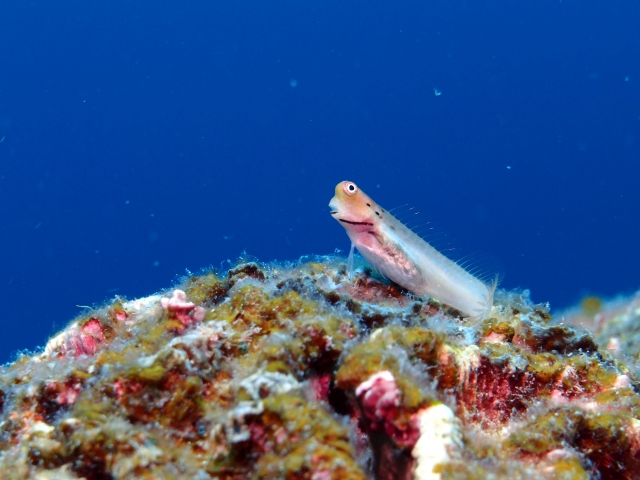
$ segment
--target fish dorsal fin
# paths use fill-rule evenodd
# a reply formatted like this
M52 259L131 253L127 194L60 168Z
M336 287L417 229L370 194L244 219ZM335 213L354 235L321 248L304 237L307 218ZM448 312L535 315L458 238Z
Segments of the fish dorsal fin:
M424 220L421 210L408 204L403 204L388 211L401 223L419 237L440 252L448 256L445 252L453 251L455 250L452 246L450 237L443 230L438 228L430 221Z
M450 237L443 231L433 226L433 222L420 220L420 210L407 204L392 208L390 212L396 219L442 254L487 285L494 287L504 279L503 265L494 256L483 253L474 253L461 256L458 248L454 247Z
M492 255L484 253L476 253L468 254L458 258L451 258L458 265L490 287L495 288L504 278L504 271L503 266L499 260Z

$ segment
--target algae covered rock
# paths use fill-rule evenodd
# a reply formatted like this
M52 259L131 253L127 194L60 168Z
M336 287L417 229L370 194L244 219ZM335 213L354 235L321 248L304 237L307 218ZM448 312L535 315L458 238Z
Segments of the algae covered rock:
M0 368L0 479L286 479L290 480L369 479L640 479L640 400L637 377L638 346L631 339L637 330L637 298L607 315L589 310L585 329L573 314L562 323L551 318L547 305L532 305L526 292L498 292L489 316L483 322L466 319L453 309L426 298L418 298L365 270L349 281L343 258L325 257L294 265L242 263L226 272L208 272L187 278L173 289L148 297L129 301L119 298L74 320L38 353Z

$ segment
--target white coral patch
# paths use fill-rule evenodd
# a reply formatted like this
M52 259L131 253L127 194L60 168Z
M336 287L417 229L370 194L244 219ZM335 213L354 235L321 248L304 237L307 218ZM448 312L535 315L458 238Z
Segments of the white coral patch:
M130 301L123 303L123 308L132 318L126 320L127 325L133 325L134 322L144 317L150 317L154 318L159 316L161 310L159 305L160 295L150 296ZM55 352L63 348L69 339L79 334L79 326L77 320L71 323L62 331L48 341L43 352L39 355L33 357L34 361L39 363L49 360Z
M64 330L49 340L46 345L43 353L34 357L34 362L39 362L48 360L56 350L60 349L66 342L69 337L72 333L77 333L77 322L73 322Z
M135 471L141 468L145 468L155 463L159 463L162 459L163 455L163 451L159 447L152 445L137 445L133 443L133 451L131 455L122 456L118 456L117 462L113 465L112 470L113 475L117 478L135 477Z
M251 415L260 415L264 410L263 404L261 400L263 394L276 395L283 394L295 389L299 389L301 385L292 375L275 372L268 372L260 371L246 378L240 384L241 389L242 388L252 397L253 401L241 401L227 416L227 421L225 427L226 435L229 442L234 443L246 441L251 437L251 433L246 424L245 417Z
M41 433L48 434L54 431L55 429L54 427L45 423L41 421L36 421L31 428L30 433L35 434Z
M358 396L374 387L380 381L393 383L394 388L395 386L395 379L392 373L387 370L384 370L373 375L367 380L359 385L356 390L356 396Z
M420 431L420 436L412 451L412 456L416 459L413 480L437 480L441 478L438 467L449 460L449 449L460 443L460 428L457 420L452 410L444 404L440 404L422 410L417 413L417 417Z
M71 469L69 463L61 467L50 470L47 470L39 472L34 475L34 480L78 480L79 478Z
M627 375L618 375L615 382L613 386L614 389L625 388L623 387L628 387L631 385L631 381Z
M460 364L459 375L460 384L464 384L468 382L470 373L480 366L480 350L477 345L469 345L459 352L457 362Z
M157 309L159 300L162 298L160 295L153 295L141 298L129 301L123 303L123 307L128 314L138 316L150 313L154 316L157 316Z
M274 395L283 394L295 389L300 388L300 384L292 375L275 372L258 372L244 379L239 385L256 401L259 401L264 390L268 391L269 394Z
M150 296L125 302L121 305L127 314L127 318L124 321L124 325L131 327L140 322L152 320L158 318L162 315L162 308L160 302L162 295L152 295Z
M618 337L611 337L606 347L605 348L611 351L615 354L619 354L621 349L621 345L620 340Z

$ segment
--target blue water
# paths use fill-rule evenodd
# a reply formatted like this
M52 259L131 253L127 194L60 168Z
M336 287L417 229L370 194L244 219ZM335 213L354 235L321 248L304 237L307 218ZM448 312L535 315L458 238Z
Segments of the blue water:
M640 7L638 2L519 1L188 1L4 1L0 18L0 283L2 292L0 361L10 360L18 349L34 349L81 311L77 305L96 305L117 294L131 299L170 286L180 275L236 258L244 251L266 262L349 249L345 230L330 217L327 205L339 180L351 179L385 208L409 204L421 211L410 223L432 225L446 236L435 245L456 248L454 255L478 253L498 260L505 275L503 288L530 288L534 302L550 301L553 309L569 306L588 293L610 296L640 288L639 232L640 124Z

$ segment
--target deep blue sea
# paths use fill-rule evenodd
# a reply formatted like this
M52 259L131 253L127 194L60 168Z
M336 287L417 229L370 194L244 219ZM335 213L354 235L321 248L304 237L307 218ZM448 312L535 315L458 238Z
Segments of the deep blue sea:
M408 204L420 211L408 223L427 224L442 235L434 243L457 257L476 253L498 261L504 274L502 288L529 288L534 302L551 302L553 311L571 305L589 293L608 297L640 288L640 4L636 1L360 1L114 1L106 2L5 0L0 19L0 283L2 292L0 362L11 360L19 349L34 349L83 310L77 305L98 305L117 295L132 299L169 287L183 274L235 260L244 252L262 261L295 260L306 254L328 254L350 248L344 229L329 216L328 203L339 180L352 180L385 208Z

